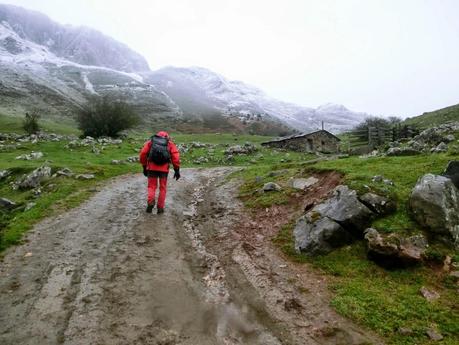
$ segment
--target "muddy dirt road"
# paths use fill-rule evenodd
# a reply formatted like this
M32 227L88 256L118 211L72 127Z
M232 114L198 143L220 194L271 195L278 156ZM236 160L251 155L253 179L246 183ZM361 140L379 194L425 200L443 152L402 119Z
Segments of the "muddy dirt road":
M212 169L184 169L181 181L169 181L168 206L164 215L145 214L145 178L139 175L123 176L110 182L80 207L60 216L43 221L30 232L24 245L9 250L0 266L0 344L65 344L72 345L95 344L160 344L164 345L185 344L195 345L222 344L381 344L379 340L338 316L328 306L328 294L323 278L285 261L267 241L254 253L253 248L245 248L233 231L242 217L240 205L235 198L235 182L228 183L225 178L232 170L225 168ZM294 287L301 283L304 288L300 291Z

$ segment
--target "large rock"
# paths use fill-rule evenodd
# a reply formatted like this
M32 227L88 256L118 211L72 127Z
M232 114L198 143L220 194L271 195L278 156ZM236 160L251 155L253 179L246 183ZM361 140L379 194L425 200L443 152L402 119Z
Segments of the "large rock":
M347 230L357 235L362 235L364 230L369 223L373 215L372 211L358 200L356 191L350 189L344 185L338 185L335 189L331 198L324 202L314 207L311 212L316 212L322 217L327 217L338 223Z
M295 242L295 247L297 251L301 251L307 255L312 256L330 253L334 249L350 243L352 241L352 237L341 225L327 217L316 219L313 212L310 212L299 219L294 230Z
M415 218L421 225L427 228L432 232L437 234L448 235L457 246L459 243L459 191L450 179L444 176L427 174L419 179L410 196L409 204Z
M38 168L33 171L28 175L17 181L17 187L22 188L20 189L36 188L40 186L41 182L45 181L51 177L51 168L47 166L43 166Z
M454 185L458 188L459 188L459 161L450 161L447 166L445 170L442 174L442 175L451 179Z
M367 243L368 255L369 258L384 267L393 268L402 267L416 264L422 261L423 257L428 245L426 239L421 235L419 235L403 238L396 234L382 235L375 229L371 228L365 230L365 235L364 237Z
M448 146L444 143L446 142L442 142L435 147L431 149L431 153L441 153L449 151L448 150Z
M367 193L359 197L359 200L372 211L379 215L384 215L395 211L396 207L395 203L391 200L385 197L372 193Z

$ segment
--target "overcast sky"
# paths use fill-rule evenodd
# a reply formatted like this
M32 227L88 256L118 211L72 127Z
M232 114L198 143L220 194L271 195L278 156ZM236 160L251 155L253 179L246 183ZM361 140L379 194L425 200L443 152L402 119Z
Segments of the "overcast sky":
M411 116L450 105L459 103L459 0L449 0L215 0L0 0L9 3L41 11L60 23L90 26L125 43L146 57L153 70L168 65L206 67L231 79L237 79L259 87L274 97L302 105L315 107L326 102L340 103L351 109L381 115Z

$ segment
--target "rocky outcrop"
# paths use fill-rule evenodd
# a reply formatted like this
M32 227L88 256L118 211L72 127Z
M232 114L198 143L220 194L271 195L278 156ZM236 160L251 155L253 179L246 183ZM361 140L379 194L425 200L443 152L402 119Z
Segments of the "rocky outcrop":
M341 185L335 188L332 198L314 207L311 212L318 213L320 217L327 217L338 223L352 233L358 235L362 235L364 230L368 224L373 215L372 211L360 202L358 198L355 190L349 189L347 186Z
M311 212L299 219L294 231L296 249L307 254L307 255L314 256L328 253L335 249L351 242L352 241L352 237L348 231L347 231L336 222L327 217L316 219L314 217L314 213Z
M232 146L225 150L225 155L243 155L250 154L256 151L258 151L257 150L256 146L250 143L246 143L243 145L238 145Z
M16 188L23 189L35 188L39 187L42 182L50 178L51 176L51 168L47 166L43 166L34 170L29 174L16 181L16 185L15 183Z
M437 234L444 235L451 239L455 245L459 245L459 191L453 183L448 177L430 174L427 174L419 179L411 194L409 202L413 215L418 222L432 233Z
M426 240L422 235L418 235L409 237L401 237L397 234L381 235L376 229L370 228L365 231L365 235L364 237L367 244L368 253L368 257L380 265L384 267L390 268L413 265L421 262L428 245Z
M326 254L334 249L350 243L356 237L362 237L363 231L369 223L374 214L370 209L360 202L355 191L350 189L347 186L341 185L335 188L335 189L332 197L324 202L315 206L302 217L298 220L294 230L295 244L295 248L299 251L311 256Z

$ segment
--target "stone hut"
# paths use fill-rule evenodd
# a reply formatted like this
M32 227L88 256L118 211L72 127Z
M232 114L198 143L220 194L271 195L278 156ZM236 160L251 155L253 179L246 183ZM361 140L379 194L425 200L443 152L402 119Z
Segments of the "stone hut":
M288 149L296 151L307 152L335 153L339 152L339 145L340 139L331 133L325 130L320 130L312 132L276 139L268 142L263 143L260 145L276 148Z

